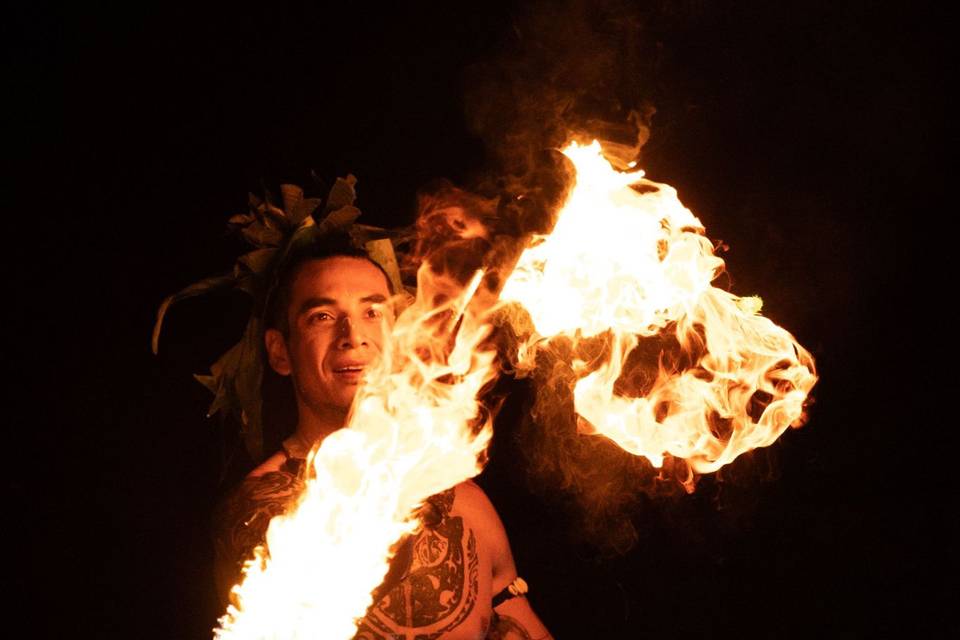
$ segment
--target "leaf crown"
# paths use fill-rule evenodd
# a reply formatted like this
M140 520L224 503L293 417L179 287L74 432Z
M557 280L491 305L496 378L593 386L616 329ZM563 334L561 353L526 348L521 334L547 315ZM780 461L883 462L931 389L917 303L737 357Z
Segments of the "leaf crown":
M345 233L385 270L396 292L405 291L400 275L394 244L400 241L398 232L356 223L361 211L354 205L356 177L350 175L336 180L325 199L304 197L303 188L292 184L281 184L282 203L278 207L268 191L263 199L249 193L249 211L229 217L228 226L254 248L239 257L230 272L201 280L165 298L158 309L152 337L152 351L157 354L164 317L171 305L182 300L214 291L233 289L247 293L253 300L252 311L241 339L211 365L209 374L195 374L195 378L214 394L214 399L206 415L233 415L240 425L240 435L253 461L262 460L264 443L261 389L264 367L262 335L268 303L287 259L305 245L335 233Z

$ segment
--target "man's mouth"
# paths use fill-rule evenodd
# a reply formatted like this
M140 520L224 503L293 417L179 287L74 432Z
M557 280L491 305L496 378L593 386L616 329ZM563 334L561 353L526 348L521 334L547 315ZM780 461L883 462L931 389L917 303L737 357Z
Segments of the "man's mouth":
M333 374L341 381L348 384L359 384L362 378L365 367L365 365L358 363L351 363L338 366L332 368Z

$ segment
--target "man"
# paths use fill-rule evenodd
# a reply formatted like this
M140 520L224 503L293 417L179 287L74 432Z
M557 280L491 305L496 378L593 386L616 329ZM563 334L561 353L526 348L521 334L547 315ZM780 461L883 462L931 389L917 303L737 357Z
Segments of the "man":
M387 304L392 292L386 273L363 252L342 242L327 241L291 257L283 266L267 312L266 353L271 369L292 380L299 419L294 433L283 444L282 449L256 468L221 506L216 517L217 580L223 596L240 579L240 565L263 540L270 518L284 511L301 488L304 459L312 445L343 426L365 368L378 358L383 341L383 320L393 321ZM401 543L384 583L374 593L375 602L358 627L357 639L424 638L451 640L462 638L551 638L522 593L526 587L518 578L503 525L488 498L474 482L466 482L429 499L421 512L422 531Z

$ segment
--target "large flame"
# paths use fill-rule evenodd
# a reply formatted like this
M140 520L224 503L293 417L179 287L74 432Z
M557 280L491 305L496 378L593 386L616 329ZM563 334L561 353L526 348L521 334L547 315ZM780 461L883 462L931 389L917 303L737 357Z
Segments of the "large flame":
M586 147L573 143L563 151L576 167L576 182L551 234L534 238L501 291L501 301L520 303L529 313L538 333L521 349L521 358L531 358L536 343L562 334L576 341L604 334L611 343L601 367L582 362L571 362L582 374L574 389L575 408L585 432L603 434L631 453L645 457L658 468L666 455L686 460L692 473L713 472L747 450L771 444L788 426L802 423L804 401L817 379L812 356L786 331L760 315L760 298L741 298L710 285L724 267L699 220L680 202L674 188L645 179L642 172L618 172L603 158L598 141ZM614 385L622 375L627 357L642 339L671 331L693 363L682 371L661 367L651 388L638 398L615 394ZM692 488L693 473L685 481Z
M571 145L564 152L575 164L578 178L551 234L535 238L504 285L500 300L521 304L530 314L537 331L520 350L528 358L553 337L607 340L602 363L572 362L581 375L574 389L575 408L587 432L604 434L628 451L661 466L666 455L686 460L692 474L714 471L749 449L769 445L789 426L801 423L805 398L817 380L812 357L785 331L759 315L760 298L740 298L710 285L723 268L698 219L680 203L673 188L644 179L641 172L619 173L603 158L598 142L588 146ZM327 437L309 461L310 475L296 508L270 522L266 543L249 562L215 637L237 639L351 638L372 601L372 592L386 575L391 546L418 527L414 511L426 498L477 474L491 433L476 396L495 374L494 353L480 348L489 331L483 296L475 298L482 274L459 293L425 266L419 271L417 301L397 318L378 365L368 370L346 428ZM692 363L682 370L662 366L653 384L641 397L626 397L614 390L629 355L642 339L672 332ZM451 300L437 307L435 299Z
M372 603L372 591L386 576L391 546L419 525L413 512L427 498L477 474L491 433L476 396L495 373L493 352L478 349L490 329L469 304L482 278L479 272L466 289L438 308L431 303L439 292L447 299L450 287L425 266L418 274L418 300L399 316L387 341L379 365L369 370L355 400L347 428L329 435L308 462L312 471L296 508L272 520L267 533L267 550L258 547L255 558L247 562L243 582L232 590L235 604L230 606L215 635L219 638L242 639L352 638L358 621Z

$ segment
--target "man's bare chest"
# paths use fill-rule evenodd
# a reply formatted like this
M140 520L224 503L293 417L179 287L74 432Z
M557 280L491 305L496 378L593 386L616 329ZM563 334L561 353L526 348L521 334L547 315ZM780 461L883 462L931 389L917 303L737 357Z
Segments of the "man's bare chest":
M450 511L454 494L451 490L448 495L442 494L431 499L432 505L439 508L438 520L401 544L392 562L387 578L375 594L375 604L361 623L356 637L360 640L401 639L418 640L483 638L491 616L490 593L490 562L480 551L476 532L463 517Z

